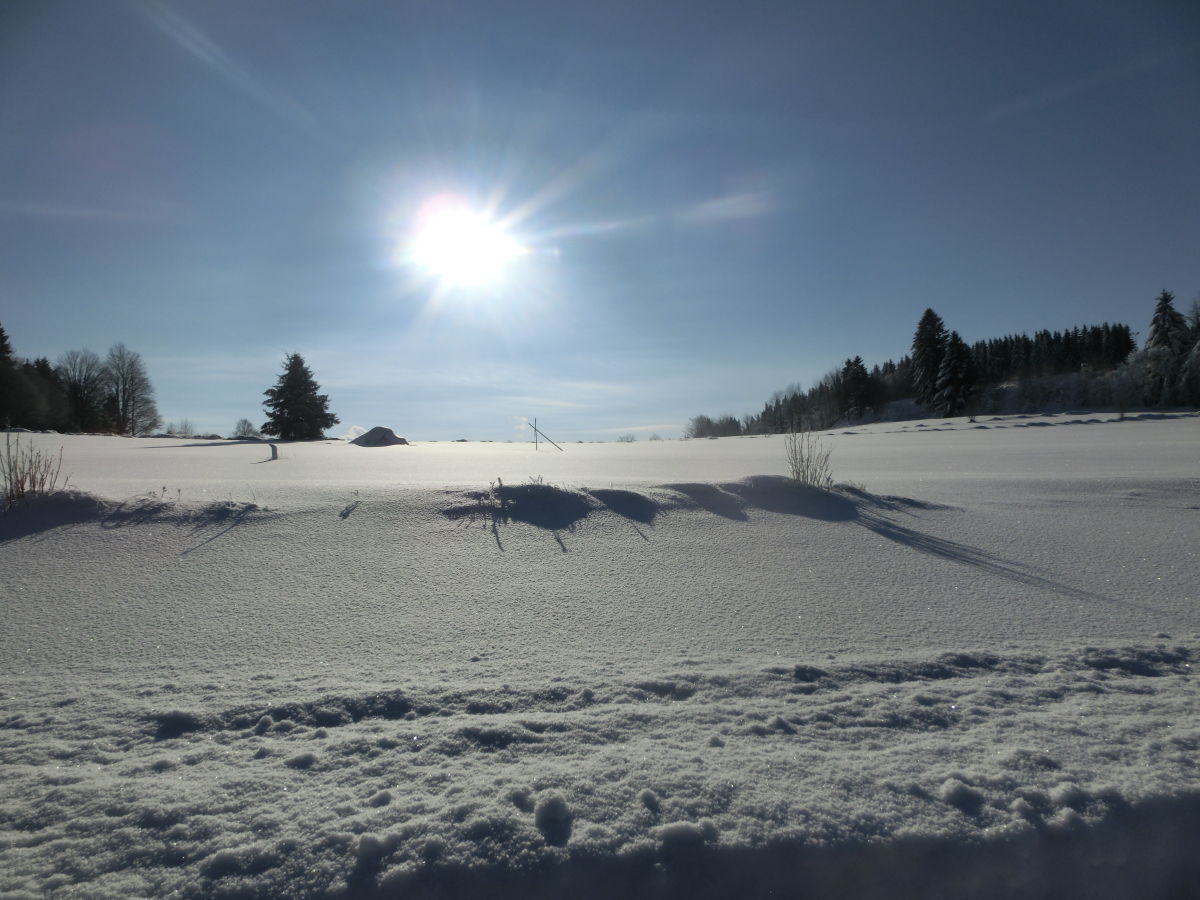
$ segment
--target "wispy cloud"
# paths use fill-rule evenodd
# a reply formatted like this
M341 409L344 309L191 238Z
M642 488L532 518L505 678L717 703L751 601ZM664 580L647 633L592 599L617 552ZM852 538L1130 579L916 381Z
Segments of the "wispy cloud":
M752 191L724 195L694 204L677 213L677 219L685 224L704 225L757 217L770 213L774 207L771 197L766 191Z
M310 127L315 121L313 115L290 96L266 83L229 55L188 19L159 2L150 2L137 7L155 27L237 91L281 117L297 125Z
M1129 79L1149 70L1165 65L1193 52L1200 46L1200 41L1175 47L1159 53L1140 56L1121 65L1096 70L1080 77L994 106L983 115L983 122L994 123L1061 104L1074 98Z

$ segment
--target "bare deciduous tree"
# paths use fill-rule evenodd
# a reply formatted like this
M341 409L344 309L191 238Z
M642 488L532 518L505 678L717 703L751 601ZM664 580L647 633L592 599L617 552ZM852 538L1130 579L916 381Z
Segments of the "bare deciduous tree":
M157 428L161 421L155 402L153 389L140 354L130 350L122 343L117 343L109 351L104 368L104 378L116 419L114 425L119 433L134 436L148 433Z
M105 382L104 364L97 354L87 349L66 351L59 359L56 366L56 372L61 380L66 394L69 408L69 425L76 431L95 431L102 425Z
M237 438L257 438L261 437L261 433L249 419L243 418L236 423L233 436Z

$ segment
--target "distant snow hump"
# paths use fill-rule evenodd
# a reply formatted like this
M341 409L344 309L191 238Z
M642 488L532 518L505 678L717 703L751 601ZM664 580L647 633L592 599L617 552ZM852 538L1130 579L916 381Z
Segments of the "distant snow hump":
M397 436L392 429L382 426L377 426L349 441L353 444L364 447L380 447L398 445L407 445L408 441L404 438Z

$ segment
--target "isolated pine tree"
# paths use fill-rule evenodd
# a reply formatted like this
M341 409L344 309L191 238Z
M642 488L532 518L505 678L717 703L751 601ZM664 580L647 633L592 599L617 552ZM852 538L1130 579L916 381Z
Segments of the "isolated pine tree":
M932 406L937 392L938 379L948 340L943 320L931 309L927 309L920 320L912 343L913 385L918 399L923 405Z
M941 416L959 416L966 412L970 399L974 396L977 378L970 350L956 332L951 332L948 339L946 349L939 371L937 383L937 392L933 402L934 407Z
M264 392L264 405L268 418L260 430L265 434L277 436L284 440L317 440L324 436L324 431L340 421L338 417L328 411L328 396L318 393L319 389L311 371L297 352L287 356L284 362L284 370L275 386Z

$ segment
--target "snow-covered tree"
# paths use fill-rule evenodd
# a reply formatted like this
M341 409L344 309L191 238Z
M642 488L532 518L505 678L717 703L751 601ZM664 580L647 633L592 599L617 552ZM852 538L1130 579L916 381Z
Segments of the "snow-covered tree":
M1145 345L1146 350L1167 350L1175 357L1180 357L1189 349L1191 333L1187 321L1183 315L1176 310L1173 304L1174 296L1171 291L1163 290L1156 299L1156 307L1152 317Z
M937 385L943 357L947 347L947 333L942 319L931 309L926 309L918 324L913 340L912 349L913 385L919 401L926 406L932 406L938 390Z
M277 436L285 440L316 440L322 438L326 429L339 422L338 417L328 411L329 397L320 393L312 373L298 352L285 357L284 370L275 386L264 392L264 406L269 417L260 430L264 433Z
M1146 388L1146 401L1162 406L1168 406L1178 402L1180 374L1184 359L1191 347L1191 333L1185 318L1173 307L1174 296L1170 291L1164 290L1158 296L1142 355L1147 377Z
M1186 404L1200 407L1200 337L1197 338L1190 351L1184 358L1180 367L1179 384L1179 392L1181 401Z

